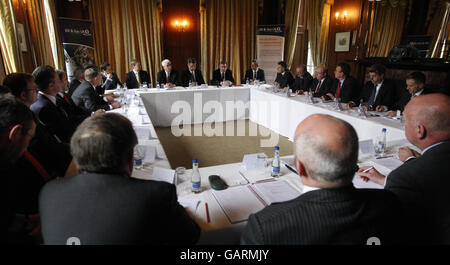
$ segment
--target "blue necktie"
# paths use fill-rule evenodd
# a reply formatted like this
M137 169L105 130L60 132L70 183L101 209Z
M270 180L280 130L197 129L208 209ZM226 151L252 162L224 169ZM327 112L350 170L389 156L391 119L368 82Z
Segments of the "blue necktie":
M370 106L374 105L375 101L376 91L376 87L378 86L374 85L374 87L368 103Z

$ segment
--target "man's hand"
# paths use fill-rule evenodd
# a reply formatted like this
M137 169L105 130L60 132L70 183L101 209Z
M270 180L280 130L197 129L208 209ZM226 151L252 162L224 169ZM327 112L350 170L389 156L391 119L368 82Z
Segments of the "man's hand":
M114 102L112 103L111 104L111 105L113 108L114 109L120 108L121 107L121 103L119 102Z
M377 112L384 112L385 110L386 108L387 110L386 106L380 106L382 105L376 107L376 109Z
M107 103L111 103L111 104L115 101L113 97L111 96L105 96L105 99L109 102Z
M408 158L412 157L416 157L416 158L421 156L422 155L413 150L408 147L403 147L399 149L398 154L399 159L403 162L405 162Z
M305 94L309 92L305 92L302 90L297 90L296 93L298 95L302 95L303 94L307 95L308 94Z
M397 115L397 111L388 111L386 115L389 117L396 117Z
M360 169L357 173L362 179L363 181L368 182L369 180L380 185L384 186L386 177L380 173L375 169L374 168L364 173L364 171L372 167L368 166Z
M347 103L347 107L350 109L356 106L356 104L352 101L351 101Z
M100 109L96 111L92 114L95 115L104 114L106 111L104 109Z
M280 89L280 84L279 83L275 83L275 87L278 89Z
M110 72L107 76L107 78L112 79L113 79L113 74L111 73Z
M327 93L329 94L325 94L333 100L335 97L332 93Z

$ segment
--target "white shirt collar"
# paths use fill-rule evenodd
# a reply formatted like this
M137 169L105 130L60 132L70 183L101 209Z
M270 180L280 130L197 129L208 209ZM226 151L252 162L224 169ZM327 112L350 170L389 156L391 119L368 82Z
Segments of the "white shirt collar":
M40 91L39 92L40 94L46 97L55 105L56 105L56 97L54 96L49 95L44 93Z
M308 186L307 185L303 185L303 194L313 191L320 190L320 188Z
M424 89L422 89L422 90L414 94L416 97L419 96L423 93Z
M64 93L62 92L60 92L57 94L64 98Z
M435 147L444 143L445 142L441 142L434 144L426 148L422 151L422 155L424 154L431 149Z
M138 71L134 70L132 71L136 74L134 75L138 75Z

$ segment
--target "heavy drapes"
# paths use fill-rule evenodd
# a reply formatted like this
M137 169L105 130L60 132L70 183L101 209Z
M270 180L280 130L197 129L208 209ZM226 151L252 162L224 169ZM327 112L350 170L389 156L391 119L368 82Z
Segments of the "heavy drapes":
M94 51L96 64L100 64L106 61L110 63L121 79L124 80L126 72L130 71L130 60L137 59L141 61L143 69L149 71L150 76L153 86L156 86L156 76L161 67L162 56L160 26L161 0L89 0L89 7L90 18L94 23Z
M312 60L315 66L323 65L327 65L328 61L328 43L329 33L330 19L331 7L335 2L332 0L306 0L305 6L307 19L308 38L310 42L311 48Z
M442 54L443 50L442 51L444 41L449 44L450 40L450 2L441 0L431 0L430 3L430 9L428 13L428 16L430 20L428 27L428 35L433 36L433 40L429 56L433 58L440 58Z
M0 46L4 65L6 74L16 72L20 72L24 71L24 66L17 33L16 30L16 25L13 7L10 0L6 0L4 1L0 1Z
M297 33L298 25L300 14L300 6L301 0L286 0L285 22L286 28L285 56L285 62L287 63L288 69L292 67L294 56L297 37Z
M256 40L255 33L257 21L257 0L200 0L201 26L201 67L206 81L211 80L213 71L218 68L220 61L224 60L229 63L229 67L233 72L235 80L239 84L247 68L249 68L250 62L256 55Z

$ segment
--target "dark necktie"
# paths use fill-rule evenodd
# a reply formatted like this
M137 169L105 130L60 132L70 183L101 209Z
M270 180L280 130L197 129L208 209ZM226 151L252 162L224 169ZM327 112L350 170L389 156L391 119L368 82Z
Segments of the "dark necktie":
M376 94L377 86L378 85L374 85L374 87L371 94L368 104L371 106L374 105L376 97L375 99Z
M322 81L319 81L315 91L316 94L318 94L320 90L321 84Z
M191 73L193 82L196 82L195 74L193 70Z
M254 71L253 70L254 75L253 76L253 80L256 80L257 78L257 74L256 73L258 72Z
M222 73L222 81L225 81L225 73Z
M341 83L342 82L338 81L338 87L336 93L336 97L339 98L340 98L341 90Z

